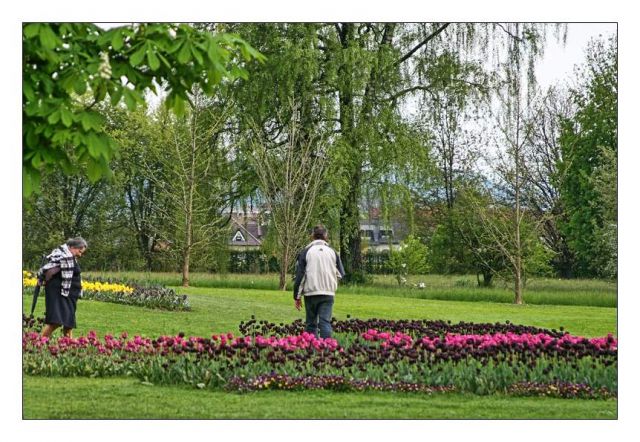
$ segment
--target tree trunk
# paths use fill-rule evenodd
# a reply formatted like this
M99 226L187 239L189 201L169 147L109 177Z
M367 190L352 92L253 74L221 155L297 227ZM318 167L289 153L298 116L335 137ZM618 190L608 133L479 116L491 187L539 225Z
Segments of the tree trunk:
M284 291L286 290L286 280L288 265L288 256L289 254L287 250L283 250L281 258L281 262L279 276L279 290Z
M149 251L145 254L146 269L150 272L153 270L153 260L152 253L153 252Z
M190 249L186 248L183 254L182 278L182 286L185 287L189 287L189 275L190 253Z
M342 205L340 220L340 236L341 244L340 251L341 259L345 267L346 276L344 282L363 282L364 277L362 265L361 242L359 224L359 207L358 203L360 184L360 169L354 171L351 187L347 196Z
M279 290L284 291L286 290L286 271L283 266L280 268L279 281Z
M350 188L346 197L343 201L340 213L340 254L346 273L344 282L357 282L363 280L362 267L362 258L360 248L359 215L359 203L362 164L355 128L355 109L353 83L353 67L348 60L339 65L338 71L341 80L339 90L339 113L340 129L344 141L348 144L351 157L347 177L350 181ZM343 51L347 51L353 43L355 38L355 27L353 23L343 23L340 28L339 37Z
M520 305L523 304L522 287L522 276L521 272L522 268L521 264L522 264L520 257L518 256L516 259L515 280L514 292L515 296L514 300L514 304Z
M480 273L477 273L477 278L478 286L485 287L489 287L493 284L492 283L493 274L490 269L484 268L483 268ZM482 274L483 278L484 279L480 280L480 274Z

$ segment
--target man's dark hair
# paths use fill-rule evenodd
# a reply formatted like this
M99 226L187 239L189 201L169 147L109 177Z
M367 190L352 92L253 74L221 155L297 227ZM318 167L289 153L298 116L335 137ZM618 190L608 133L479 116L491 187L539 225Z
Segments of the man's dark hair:
M319 239L326 240L328 235L328 231L327 230L322 224L317 224L319 225L314 226L313 230L312 235L314 239Z

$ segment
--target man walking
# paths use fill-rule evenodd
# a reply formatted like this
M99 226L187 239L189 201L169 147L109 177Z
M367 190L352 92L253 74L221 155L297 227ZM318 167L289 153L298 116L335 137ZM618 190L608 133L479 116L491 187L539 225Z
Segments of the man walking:
M345 274L343 266L339 256L328 244L328 230L322 225L317 225L313 228L312 241L299 254L297 260L296 278L294 284L294 297L296 310L300 310L303 294L306 314L306 331L317 336L319 327L320 337L325 338L331 337L332 329L331 325L332 309L338 282Z

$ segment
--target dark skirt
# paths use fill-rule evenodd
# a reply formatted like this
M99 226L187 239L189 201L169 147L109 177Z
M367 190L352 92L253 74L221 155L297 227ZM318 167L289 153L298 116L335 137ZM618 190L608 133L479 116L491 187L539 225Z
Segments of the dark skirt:
M46 324L56 324L61 325L66 328L76 328L76 320L75 316L77 300L81 293L80 274L79 267L76 265L73 276L69 296L67 297L61 295L62 285L62 279L59 273L52 278L45 286L45 300L46 304L45 321Z

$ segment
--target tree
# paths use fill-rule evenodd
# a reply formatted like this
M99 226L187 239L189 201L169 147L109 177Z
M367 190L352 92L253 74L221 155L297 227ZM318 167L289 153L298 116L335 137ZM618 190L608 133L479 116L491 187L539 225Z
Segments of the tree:
M566 170L560 168L563 161L563 152L561 148L560 139L563 122L571 118L575 111L569 98L563 90L557 87L550 87L546 92L537 94L532 101L528 124L531 129L527 136L527 147L523 164L526 168L529 179L523 189L522 200L538 219L544 219L541 232L543 241L547 247L554 251L553 266L562 278L572 276L574 256L568 245L566 236L558 226L566 220L567 214L561 198L561 192Z
M524 303L523 292L527 266L527 250L537 243L540 220L533 219L530 212L523 203L523 194L531 179L526 163L528 143L532 129L528 116L530 111L529 103L535 88L535 82L531 72L531 65L535 58L537 50L536 45L522 45L528 40L536 38L526 26L515 24L506 29L510 36L506 60L502 61L495 91L497 102L494 106L496 115L495 140L496 156L487 161L491 168L490 187L486 196L489 200L489 205L485 208L477 199L469 201L474 204L482 235L478 240L486 237L483 248L488 247L499 254L506 266L514 283L514 304Z
M348 187L344 193L340 216L341 243L340 252L347 274L356 279L361 278L361 266L359 225L359 205L362 186L371 176L365 178L371 159L380 156L381 147L394 148L395 129L401 127L393 124L396 116L401 115L400 106L420 94L430 94L440 84L465 84L471 89L481 90L488 85L470 75L468 69L460 68L459 60L470 59L474 51L482 56L495 48L505 46L509 55L521 57L522 64L527 66L528 73L533 74L534 63L545 38L546 25L530 24L474 24L426 23L402 25L392 23L378 24L336 23L337 44L327 33L326 44L327 52L333 51L337 66L336 87L339 102L338 129L340 136L338 143L342 147L343 171ZM443 63L445 56L454 52L465 54L459 58L451 56ZM476 65L483 65L484 59L476 58Z
M262 126L266 136L276 137L283 127L275 123L272 104L287 100L293 90L301 105L301 132L320 129L330 143L332 167L329 179L332 193L339 196L339 207L327 207L325 213L339 218L340 253L347 273L346 280L358 281L363 279L359 225L361 203L365 187L371 183L377 186L385 181L399 182L397 175L409 166L423 165L426 152L423 133L415 129L403 113L406 104L437 89L478 90L486 89L485 77L476 74L492 46L492 37L496 35L500 47L505 41L532 48L531 55L542 45L544 25L525 24L516 29L512 25L492 24L483 25L438 23L403 24L393 23L332 23L328 24L312 24L238 25L238 29L261 51L269 55L270 63L257 75L252 74L252 82L244 82L245 90L260 103L248 110ZM258 77L262 80L258 83L252 83Z
M311 216L313 212L325 169L326 155L326 147L322 139L300 136L300 115L296 104L291 104L293 111L282 140L269 141L263 137L259 126L255 126L254 136L252 140L253 164L260 181L260 188L270 213L270 220L277 236L280 269L279 288L284 291L286 284L286 274L291 267L297 251L303 246L310 230Z
M602 242L597 236L610 226L617 225L617 212L611 209L610 202L603 205L597 203L613 196L604 187L597 184L600 177L609 175L608 183L614 188L617 163L610 160L617 155L617 37L613 36L607 43L600 40L592 41L587 50L587 61L579 72L580 80L579 86L571 91L571 96L577 109L574 119L565 121L560 140L563 157L559 167L566 176L561 189L561 198L567 212L567 220L560 226L575 256L575 275L580 276L598 276L611 275L611 271L603 272L603 262L615 260L613 247L601 248ZM614 231L609 229L612 236L608 241L613 242Z
M55 170L58 166L68 175L81 165L83 172L93 182L110 175L109 163L117 151L117 144L104 132L104 120L94 107L108 96L112 104L124 101L130 110L144 103L143 93L147 90L156 91L157 85L163 84L168 93L166 104L179 115L184 113L188 95L194 85L198 85L206 94L212 94L222 80L248 76L243 64L251 59L264 60L263 56L238 36L224 33L214 34L183 24L142 24L118 27L106 31L95 25L87 23L27 23L23 27L23 196L27 196L40 189L41 170Z
M339 219L341 187L340 174L342 163L335 153L337 104L332 84L335 73L333 54L324 47L325 34L330 25L314 23L242 23L230 25L216 25L243 35L254 47L267 56L267 60L252 70L250 81L238 80L231 91L237 104L237 111L235 117L235 137L239 140L245 139L258 127L263 138L273 146L284 141L293 110L289 102L295 100L298 110L297 125L298 139L305 144L312 136L326 141L328 150L325 179L321 184L312 218L320 220L332 233L332 239L339 243ZM247 192L253 200L264 201L258 187L259 180L253 167L247 167ZM248 158L253 155L250 148L242 154Z
M137 108L129 113L120 106L106 106L106 129L109 134L120 146L118 158L112 163L117 191L122 199L127 226L132 232L141 255L144 259L146 271L150 271L154 269L156 255L162 239L158 237L159 212L156 208L158 204L158 184L152 177L161 175L163 165L161 161L152 161L152 153L157 147L164 144L162 137L165 131L160 122L156 120L154 115L150 115L146 106Z
M617 245L618 241L617 228L617 154L615 150L603 147L601 154L601 164L595 168L591 181L595 192L597 196L591 203L592 210L601 210L602 216L602 224L594 227L594 248L595 254L592 258L593 265L601 276L613 279L617 278Z
M483 274L483 281L478 277L478 285L490 286L495 276L514 283L514 304L524 303L523 291L529 275L548 274L551 252L539 240L540 223L526 211L520 212L520 217L516 218L516 211L512 202L499 201L487 191L475 191L471 189L463 189L460 193L459 203L454 210L458 217L456 234L463 240L472 256L479 275Z
M225 141L223 135L226 124L233 107L223 96L210 100L197 90L190 95L190 105L184 117L175 117L165 111L160 111L159 124L164 128L163 143L156 147L152 154L144 158L145 168L157 191L155 210L160 213L158 224L154 226L158 236L169 242L171 250L176 255L182 274L182 286L188 286L191 258L196 251L212 256L215 252L215 245L226 232L226 226L230 219L236 196L234 189L240 173L233 165L233 146Z

